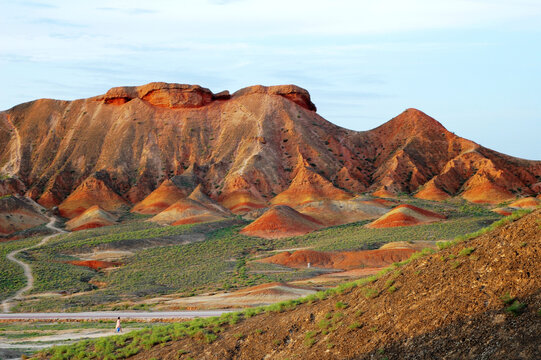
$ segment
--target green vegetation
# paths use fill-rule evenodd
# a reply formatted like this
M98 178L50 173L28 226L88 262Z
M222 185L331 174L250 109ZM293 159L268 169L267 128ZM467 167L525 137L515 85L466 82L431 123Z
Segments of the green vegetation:
M474 253L475 249L474 247L466 247L459 252L459 256L469 256L473 251Z
M501 217L476 205L427 201L405 197L402 201L446 214L448 220L432 224L397 228L368 229L363 226L367 221L327 228L307 235L282 239L267 240L243 235L238 232L248 222L238 219L191 225L162 226L144 221L148 216L133 214L124 215L123 224L61 235L54 238L47 244L20 255L32 266L36 278L34 292L86 293L71 297L41 298L18 306L13 310L22 311L62 310L67 311L107 309L110 303L125 302L112 308L123 309L130 308L129 302L170 293L179 293L190 296L209 291L231 290L273 281L289 281L319 275L318 269L292 269L270 264L265 264L252 261L256 255L281 249L302 246L324 251L373 249L392 241L457 239L466 232L475 232ZM66 263L78 259L77 254L88 253L98 250L130 250L134 255L124 259L122 266L111 271L97 271ZM97 289L93 284L106 283L106 288ZM423 256L430 250L414 255ZM368 289L368 296L373 296Z
M35 237L21 240L15 240L7 242L0 242L0 300L5 299L14 294L19 289L25 286L26 280L23 270L19 265L11 261L6 258L7 254L15 250L25 248L37 244L42 238Z
M517 210L511 214L511 215L494 222L488 226L480 229L474 232L469 233L465 235L457 236L454 240L446 242L440 242L437 244L440 249L444 249L452 246L458 243L469 240L484 234L504 225L505 225L514 221L531 212L531 210Z
M521 314L525 310L526 306L527 305L520 302L516 299L517 298L512 296L508 293L504 294L500 298L504 305L508 305L505 309L505 311L513 315L517 316Z
M317 339L315 339L316 333L313 331L308 331L307 333L306 331L304 342L305 346L310 347L314 345L317 341Z
M512 304L507 307L506 307L505 311L514 315L517 316L521 314L522 314L526 307L526 304L522 303L517 300L514 300Z
M58 334L56 333L67 330L100 329L108 329L113 330L115 326L115 320L100 320L98 321L56 322L43 322L39 321L35 322L22 322L0 323L0 338L9 339L17 339ZM122 325L124 329L128 331L132 329L144 328L148 328L156 326L163 325L163 323L153 322L142 322L124 321Z
M107 359L123 359L136 354L144 349L148 349L155 345L181 339L187 337L191 337L209 342L214 341L225 326L236 323L241 320L265 312L282 311L295 308L299 304L316 302L349 291L354 288L358 287L366 294L377 294L377 290L367 286L383 276L392 272L399 274L396 269L416 259L434 253L432 249L426 249L409 259L392 265L373 276L367 277L301 298L235 313L226 313L219 317L203 319L195 319L189 322L177 323L155 328L136 331L123 335L109 337L91 341L83 341L72 345L55 347L42 351L44 355L52 359L80 359L79 354L84 354L89 358L98 358L100 354L107 354ZM327 313L318 325L322 331L330 331L331 324L338 324L345 315L341 313ZM519 302L508 294L504 294L501 298L505 304L511 304L505 311L518 315L525 309L525 305ZM314 338L317 332L310 331L305 334L305 344L310 347L318 340ZM518 218L518 215L513 215L499 222L500 226ZM369 331L378 332L377 327L371 327ZM276 347L281 344L281 340L275 340ZM456 239L451 243L455 244L463 240ZM465 235L466 239L471 235Z
M344 309L348 307L348 304L345 303L341 301L338 301L335 305L336 309Z

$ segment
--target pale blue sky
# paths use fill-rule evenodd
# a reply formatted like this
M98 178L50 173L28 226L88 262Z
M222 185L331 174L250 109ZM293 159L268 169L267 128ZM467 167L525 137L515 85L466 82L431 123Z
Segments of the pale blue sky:
M116 1L0 1L0 109L7 109L19 103L39 98L75 99L97 95L114 86L142 84L153 81L199 84L216 92L226 89L233 91L249 85L297 84L309 90L320 114L333 123L355 130L368 130L381 124L409 107L415 107L434 117L451 131L498 151L523 158L541 160L541 0L414 0L310 0Z

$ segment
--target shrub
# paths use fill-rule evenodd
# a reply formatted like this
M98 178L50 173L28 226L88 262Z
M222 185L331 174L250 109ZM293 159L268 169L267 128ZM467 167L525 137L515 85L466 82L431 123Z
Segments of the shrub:
M514 302L516 298L510 295L509 293L505 293L504 295L500 296L501 301L505 304L508 305Z
M475 248L473 247L466 247L459 252L459 256L468 256L475 251Z
M348 307L349 305L341 301L338 301L335 305L336 309L344 309Z
M514 315L515 316L522 314L526 307L526 304L522 303L521 303L517 300L515 300L512 304L505 309L505 311Z

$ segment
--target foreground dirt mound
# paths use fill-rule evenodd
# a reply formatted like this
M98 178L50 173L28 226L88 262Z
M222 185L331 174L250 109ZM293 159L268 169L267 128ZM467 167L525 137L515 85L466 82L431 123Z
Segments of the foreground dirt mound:
M134 212L144 214L157 214L170 206L177 201L187 196L189 192L185 189L181 189L169 179L167 179L155 190L144 199L132 208L131 212Z
M0 197L0 235L7 235L19 231L31 228L48 222L48 218L38 212L35 208L27 203L22 199L15 196L8 195L6 196Z
M200 187L198 186L187 199L181 199L176 202L149 220L151 221L163 224L179 225L221 220L231 216L230 212L212 200L202 192Z
M370 219L374 219L384 214L389 211L389 207L388 202L382 199L368 200L357 199L347 200L325 200L312 202L296 207L296 210L317 220L326 226L332 226L345 224Z
M298 170L288 189L279 194L270 201L275 205L285 205L294 206L304 204L310 202L329 199L332 200L344 200L352 198L352 195L336 187L328 180L316 172L300 163Z
M107 179L105 179L100 175L96 175L88 178L58 206L59 211L61 216L71 219L83 213L91 207L97 205L101 208L107 211L117 211L128 205L128 202L111 189L107 184Z
M311 217L298 212L288 206L283 205L272 207L256 220L244 228L240 232L249 236L255 236L269 239L303 235L321 229L323 226L319 221Z
M295 299L315 293L316 291L306 287L300 286L296 286L284 283L273 282L250 287L228 293L220 293L208 295L198 295L191 297L184 297L178 298L178 294L169 301L169 296L160 297L159 309L169 310L173 308L177 309L180 307L190 309L214 309L237 308L253 307L271 304L277 302Z
M98 205L94 205L81 214L67 222L66 223L66 228L71 231L75 231L94 228L113 225L117 223L117 217L100 208Z
M309 302L281 312L271 312L246 319L219 332L215 341L209 344L200 339L186 338L161 345L135 355L133 359L159 358L164 359L192 358L203 359L414 359L541 359L541 320L538 314L541 304L541 210L514 222L474 239L434 254L423 257L386 274L374 282L348 290L324 300Z
M98 270L105 269L118 266L122 264L118 262L101 261L97 260L77 260L75 261L69 261L68 263L78 266L81 266L90 268L94 270Z
M313 267L336 269L346 270L363 267L384 267L393 263L402 261L410 257L416 250L409 248L400 248L398 249L383 249L341 252L323 252L311 250L300 250L293 252L283 252L267 258L259 260L259 262L276 264L296 268L306 268L309 264Z
M509 207L513 208L532 209L532 210L536 208L537 206L541 205L541 201L540 200L533 197L526 197L528 198L523 198L515 201L508 205Z
M445 216L407 204L403 204L396 207L379 218L366 226L370 228L380 228L391 227L408 226L424 224L435 222L446 218Z

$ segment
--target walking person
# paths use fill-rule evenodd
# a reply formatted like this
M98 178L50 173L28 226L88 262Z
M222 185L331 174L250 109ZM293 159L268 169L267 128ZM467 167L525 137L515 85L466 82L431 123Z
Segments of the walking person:
M119 333L120 333L122 329L121 326L120 317L117 318L116 327L116 332Z

